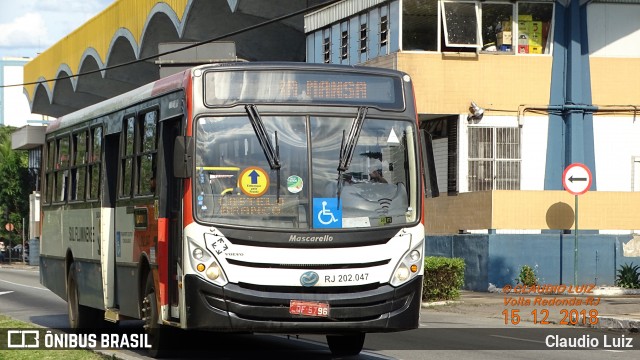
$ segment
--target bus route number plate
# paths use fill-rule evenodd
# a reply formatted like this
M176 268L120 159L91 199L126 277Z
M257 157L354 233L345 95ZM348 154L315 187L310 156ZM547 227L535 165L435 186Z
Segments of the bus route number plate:
M328 317L329 313L329 303L312 302L295 300L291 300L290 303L289 313L294 315L298 315L318 317Z

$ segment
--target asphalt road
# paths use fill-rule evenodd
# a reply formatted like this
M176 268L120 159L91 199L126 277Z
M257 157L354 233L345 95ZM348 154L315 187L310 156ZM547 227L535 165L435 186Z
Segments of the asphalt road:
M353 359L367 360L376 359L405 359L409 360L426 359L451 360L472 359L571 359L590 360L605 357L612 359L637 359L640 354L640 340L632 334L606 333L596 330L583 328L550 326L545 327L526 325L519 327L507 327L498 316L489 316L480 309L476 314L463 314L423 309L420 329L405 332L384 334L368 334L364 351ZM214 357L218 359L254 359L265 358L318 360L332 359L323 336L249 335L236 335L209 333L190 333L186 336L176 336L176 352L172 357L176 359L202 359ZM67 328L67 312L66 303L39 284L39 271L0 267L0 313L44 327ZM548 350L546 342L548 337L598 339L601 343L606 334L610 343L615 339L621 344L631 337L634 348L617 348L582 350ZM143 351L109 350L105 353L124 359L148 359ZM136 329L139 324L135 322L128 322L120 326Z

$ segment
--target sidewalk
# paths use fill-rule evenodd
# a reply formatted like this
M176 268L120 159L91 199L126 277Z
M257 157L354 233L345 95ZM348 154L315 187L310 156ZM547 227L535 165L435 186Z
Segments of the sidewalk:
M496 292L481 292L461 291L461 297L458 301L423 303L423 308L428 308L433 311L463 314L479 317L499 318L508 321L514 320L521 321L523 325L527 323L540 324L542 320L552 324L572 326L573 325L622 331L640 331L640 289L602 288L595 288L588 294L525 294L503 293L501 289Z
M38 270L40 266L30 265L27 263L25 263L17 261L13 261L9 263L6 258L4 262L0 262L0 268L13 268L17 269L34 270Z

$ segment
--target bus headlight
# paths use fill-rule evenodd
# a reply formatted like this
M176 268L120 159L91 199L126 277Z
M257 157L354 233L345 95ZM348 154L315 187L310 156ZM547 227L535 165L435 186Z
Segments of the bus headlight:
M411 260L415 262L416 261L420 260L421 256L421 255L420 251L416 250L412 250L410 254Z
M401 282L403 282L408 279L410 275L410 271L409 270L406 266L405 264L401 264L396 270L395 274L395 278Z
M221 270L217 262L215 261L211 264L210 264L206 271L206 275L209 279L213 281L217 280L220 276L221 274Z
M192 252L193 257L198 260L200 260L203 258L204 254L202 249L198 247L196 247Z
M190 237L187 237L188 248L191 266L196 273L204 279L208 280L220 286L226 285L227 281L221 266L213 254L206 249L200 246L195 240Z
M390 282L394 286L398 286L421 274L422 274L423 262L423 252L424 242L422 240L411 249L398 264L395 269Z

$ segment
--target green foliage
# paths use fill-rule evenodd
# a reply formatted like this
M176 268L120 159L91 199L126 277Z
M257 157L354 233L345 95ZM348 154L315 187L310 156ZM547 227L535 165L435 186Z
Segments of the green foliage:
M529 266L528 265L524 265L520 268L520 272L518 278L515 279L516 282L520 284L520 283L527 286L533 286L538 284L538 279L536 276L535 270Z
M30 174L28 170L28 153L25 151L14 151L11 147L11 134L17 129L12 127L0 126L0 175L0 216L0 236L12 241L14 245L20 242L22 230L22 219L28 219L28 203L29 195L35 188L35 177ZM15 230L10 233L5 230L4 225L9 222L14 225Z
M616 285L621 287L635 289L640 289L640 266L631 264L630 265L625 263L624 265L621 265L620 269L617 270Z
M431 257L426 257L424 262L425 266L425 270L423 286L423 300L428 301L432 301L451 300L459 298L460 294L460 290L464 284L464 276L465 264L463 259L459 258Z
M49 349L26 349L22 350L12 349L7 349L7 344L2 342L7 340L4 335L0 337L0 359L25 360L35 359L48 360L103 360L112 359L112 357L95 353L89 350L73 350L59 349L55 350ZM0 328L5 329L33 329L35 325L13 319L4 315L0 315ZM41 337L40 344L44 348L44 341Z

